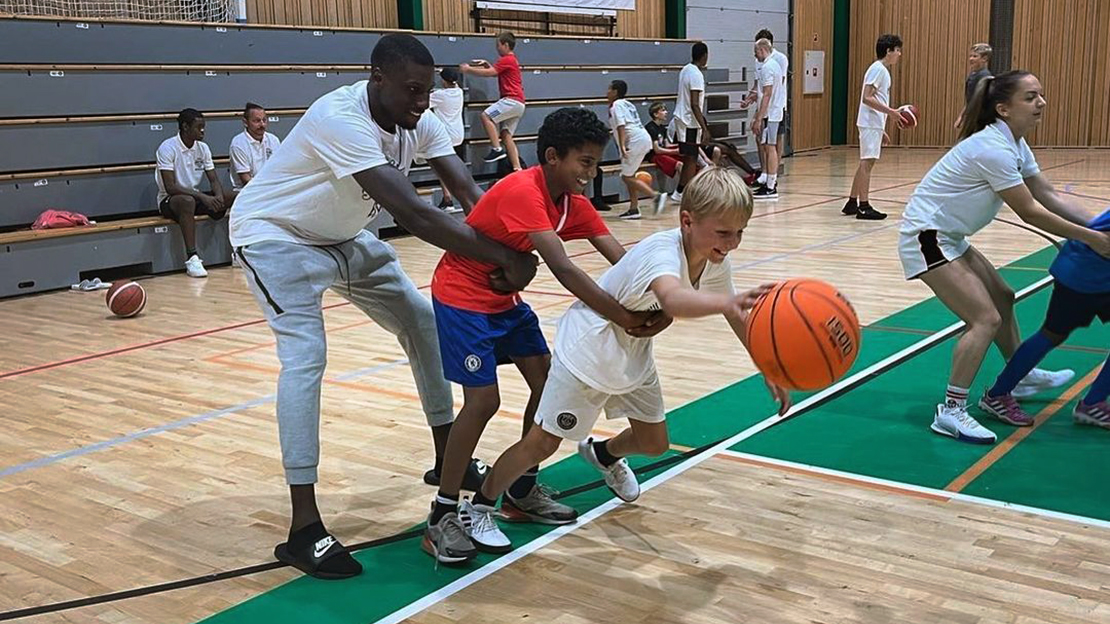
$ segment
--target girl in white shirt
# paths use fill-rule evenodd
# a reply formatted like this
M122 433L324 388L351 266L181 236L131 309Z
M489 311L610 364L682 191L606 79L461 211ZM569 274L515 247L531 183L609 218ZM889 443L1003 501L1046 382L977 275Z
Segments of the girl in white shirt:
M1009 360L1021 343L1013 311L1014 293L990 262L966 239L990 223L1005 202L1024 222L1055 235L1084 242L1101 254L1110 257L1110 235L1085 227L1090 218L1082 209L1062 198L1042 174L1024 138L1040 123L1046 103L1038 77L1023 71L1011 71L994 78L982 79L968 108L958 143L928 173L915 190L906 206L900 230L899 253L907 279L921 278L941 301L968 325L966 332L957 340L945 402L937 406L932 431L968 442L992 444L997 436L974 420L967 412L966 403L970 387L992 340ZM1024 396L1064 384L1075 374L1071 371L1051 372L1035 369L1018 385ZM1019 426L1032 425L1032 419L1005 422Z

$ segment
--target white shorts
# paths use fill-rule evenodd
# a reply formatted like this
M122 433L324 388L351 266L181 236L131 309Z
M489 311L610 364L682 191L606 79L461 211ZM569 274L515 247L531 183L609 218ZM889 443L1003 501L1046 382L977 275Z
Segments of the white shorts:
M915 279L930 270L956 260L966 253L971 245L966 238L954 238L935 230L927 230L913 233L899 233L899 254L906 280Z
M640 386L625 394L613 395L589 387L572 374L561 362L556 351L535 417L535 423L553 435L570 440L579 441L588 438L603 408L607 419L623 418L649 423L665 422L665 409L658 376L654 373Z
M774 121L764 120L764 128L759 139L758 138L757 143L765 145L776 145L781 121Z
M652 150L653 144L649 134L645 131L641 131L643 136L639 134L633 134L628 143L628 150L621 160L621 175L625 177L631 177L635 175L641 166L646 155Z
M502 98L485 109L484 113L492 119L499 127L499 129L508 131L511 134L515 133L516 128L524 113L526 107L524 103L510 98Z
M859 127L860 160L873 159L879 159L882 147L883 133L882 129Z

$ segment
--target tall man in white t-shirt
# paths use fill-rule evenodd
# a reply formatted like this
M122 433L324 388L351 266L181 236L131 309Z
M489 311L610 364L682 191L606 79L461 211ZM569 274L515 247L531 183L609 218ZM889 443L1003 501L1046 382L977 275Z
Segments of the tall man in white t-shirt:
M755 43L754 52L757 59L762 64L759 87L761 91L760 105L752 124L752 129L755 135L763 137L758 146L762 153L761 161L766 164L764 183L757 188L753 194L754 200L772 200L778 198L777 185L777 176L779 160L779 153L777 149L778 130L783 118L786 105L786 77L779 64L770 58L773 50L771 42L766 39L760 39Z
M887 215L874 209L869 203L869 189L872 169L880 156L883 142L890 139L885 131L888 114L898 115L897 110L889 105L891 81L890 68L897 64L902 54L902 41L898 35L884 34L878 38L876 45L877 60L869 67L864 78L857 121L860 146L860 162L854 178L848 201L842 209L843 214L852 215L861 220L884 220Z
M292 501L292 516L288 541L275 548L276 558L318 578L347 578L361 573L361 566L324 527L315 499L319 450L320 391L327 357L321 297L328 288L350 301L379 325L397 336L413 370L417 390L435 442L437 458L442 457L454 417L451 390L444 378L432 306L402 270L393 248L364 229L384 207L401 227L431 244L500 267L490 278L494 287L505 292L521 290L535 274L536 259L494 243L465 224L422 201L406 175L414 158L422 156L468 210L482 194L454 150L442 122L427 110L434 77L434 60L425 46L409 34L390 34L381 38L372 52L370 78L322 96L309 108L262 171L242 191L231 214L230 240L244 267L250 287L273 332L282 369L278 379L277 416L283 463Z
M233 196L225 192L216 175L211 150L203 140L205 132L205 120L201 112L187 107L179 113L177 120L179 130L177 134L161 143L156 153L156 183L158 187L158 207L161 215L176 222L180 228L185 247L185 269L190 277L202 278L208 276L202 260L197 253L195 215L202 214L217 220L223 218L233 201ZM200 186L203 179L208 179L212 192L201 192Z
M692 62L684 66L679 75L679 85L676 104L670 127L671 139L678 145L683 164L678 185L670 197L675 203L681 203L683 190L697 171L700 144L710 136L704 113L705 99L705 80L702 72L708 63L708 46L702 42L697 42L692 47Z
M245 105L243 116L244 131L233 138L230 145L230 176L233 192L238 193L253 177L257 176L262 167L281 144L277 136L267 132L268 118L265 108L257 104L249 102Z

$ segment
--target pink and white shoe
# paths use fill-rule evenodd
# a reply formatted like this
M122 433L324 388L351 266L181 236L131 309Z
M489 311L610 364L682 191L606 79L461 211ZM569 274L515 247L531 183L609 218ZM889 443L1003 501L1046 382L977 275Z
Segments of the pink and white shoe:
M1107 429L1110 429L1110 403L1104 401L1091 405L1087 405L1081 400L1077 404L1073 413L1074 423L1095 426Z
M1001 421L1018 427L1030 426L1034 424L1034 419L1021 408L1011 394L1002 395L998 397L992 397L985 393L977 404L982 410Z

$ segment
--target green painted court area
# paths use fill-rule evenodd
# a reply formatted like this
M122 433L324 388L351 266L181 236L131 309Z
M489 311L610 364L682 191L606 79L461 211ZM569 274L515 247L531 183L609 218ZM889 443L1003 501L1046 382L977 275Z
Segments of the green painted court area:
M816 408L737 444L733 450L921 486L943 488L994 448L960 443L929 431L935 405L942 399L954 339L950 339ZM322 582L304 576L203 621L209 624L271 624L311 622L319 624L366 624L384 617L444 587L495 559L483 555L468 569L436 568L414 538L356 553L366 570L361 577L341 582ZM963 490L967 494L1110 521L1110 432L1072 424L1073 398ZM672 443L696 448L726 439L773 414L776 409L759 377L755 375L668 413ZM862 349L853 371L861 370L923 339L957 320L933 298L866 327ZM1035 415L1104 363L1110 345L1110 327L1097 325L1075 333L1065 346L1050 354L1043 367L1075 369L1076 377L1066 386L1022 403ZM1007 280L1017 291L1043 278L1056 250L1048 247L1003 269ZM543 480L562 491L596 480L598 474L574 456L545 468ZM1040 325L1050 292L1050 286L1020 302L1017 309L1024 337ZM565 499L584 513L613 498L603 486ZM518 548L553 529L542 525L502 525ZM1005 364L993 349L971 392L975 401ZM998 435L1000 445L1019 429L988 419L974 406L970 411Z

